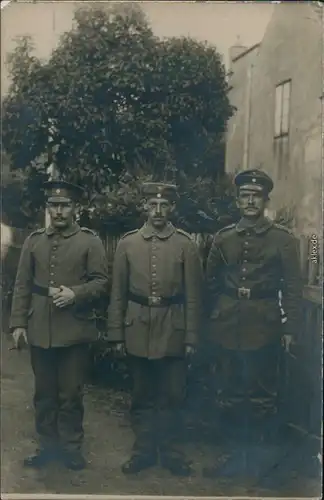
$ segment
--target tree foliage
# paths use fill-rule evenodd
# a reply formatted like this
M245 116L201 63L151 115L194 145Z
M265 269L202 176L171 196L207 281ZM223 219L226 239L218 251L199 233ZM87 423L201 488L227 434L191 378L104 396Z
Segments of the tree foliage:
M50 147L59 172L71 181L81 183L87 191L90 199L95 192L106 196L106 217L115 206L115 221L133 211L138 212L138 203L129 192L133 179L142 179L150 175L153 179L176 181L184 193L201 185L201 179L216 182L223 170L224 148L224 136L227 121L233 112L227 96L228 89L224 67L220 56L215 48L188 38L158 39L153 33L140 7L129 4L113 6L82 8L76 11L73 28L62 36L59 44L45 63L34 56L32 40L22 37L8 60L12 83L3 105L2 144L10 155L13 169L29 169L29 176L37 175L39 180L46 174L47 160L36 168L37 159L48 151L48 129L51 119L55 126L52 130L53 141ZM132 179L131 184L122 187L124 175ZM99 218L103 219L105 211L101 211ZM119 203L124 196L128 201Z

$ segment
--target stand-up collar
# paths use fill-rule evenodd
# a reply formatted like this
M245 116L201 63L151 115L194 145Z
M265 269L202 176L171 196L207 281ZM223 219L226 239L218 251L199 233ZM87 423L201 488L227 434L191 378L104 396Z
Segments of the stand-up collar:
M80 231L80 226L76 223L62 231L57 231L51 226L50 226L46 229L46 233L49 237L50 236L54 234L59 234L66 238L67 238L75 234Z
M163 229L162 231L157 231L150 225L146 223L140 230L141 235L146 239L149 239L153 237L157 237L160 239L166 239L170 237L175 231L175 227L169 222Z
M272 221L266 217L262 217L258 219L254 225L251 225L249 221L243 217L238 223L236 227L237 232L241 233L247 231L252 231L258 234L265 232L273 225Z

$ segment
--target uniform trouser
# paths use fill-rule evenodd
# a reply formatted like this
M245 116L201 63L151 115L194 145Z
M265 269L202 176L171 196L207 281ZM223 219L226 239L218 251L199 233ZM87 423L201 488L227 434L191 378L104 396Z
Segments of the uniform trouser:
M250 440L254 430L255 407L250 398L259 393L261 389L265 389L264 395L275 403L277 402L276 393L278 389L278 358L280 350L280 345L276 342L256 350L236 350L220 349L219 353L220 359L220 368L221 384L225 398L237 395L241 395L242 401L236 413L236 433L242 440L246 439ZM270 418L267 426L265 420L263 425L265 434L268 434L268 425L273 433L280 424L280 419L283 415L276 414Z
M231 393L235 392L250 393L255 391L263 387L271 392L276 391L277 380L278 358L280 347L279 343L275 342L255 350L233 350L222 348L219 349L218 354L222 389Z
M148 454L155 453L159 450L162 454L175 457L180 457L181 453L174 442L179 435L179 429L181 429L181 414L186 388L186 364L184 359L180 358L167 357L155 360L131 356L130 363L133 379L133 389L131 409L131 420L135 438L133 449L134 454Z
M80 344L67 347L50 348L46 349L34 346L30 347L31 363L34 374L35 384L34 401L36 428L40 443L42 448L55 447L59 444L66 451L76 451L80 449L83 441L83 417L84 413L83 400L83 388L88 365L88 344Z

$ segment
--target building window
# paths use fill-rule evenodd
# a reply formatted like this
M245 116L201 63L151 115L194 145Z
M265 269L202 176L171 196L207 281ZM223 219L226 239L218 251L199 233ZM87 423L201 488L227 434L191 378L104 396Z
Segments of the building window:
M290 111L291 80L283 82L276 86L275 101L275 112L274 135L274 154L276 165L278 178L283 178L287 173L289 166L289 133Z

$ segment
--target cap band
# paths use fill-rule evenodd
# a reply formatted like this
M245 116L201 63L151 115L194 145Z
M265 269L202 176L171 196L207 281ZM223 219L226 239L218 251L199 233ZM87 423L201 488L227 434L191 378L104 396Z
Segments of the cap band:
M255 191L260 192L265 190L265 187L259 184L245 184L240 186L239 185L239 190L251 190Z

